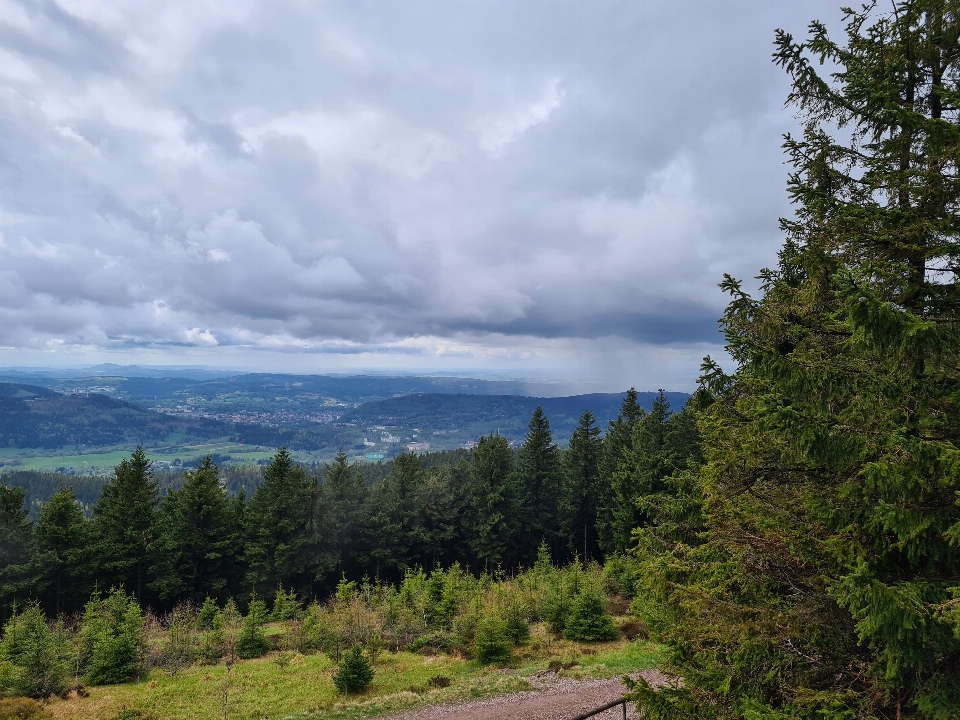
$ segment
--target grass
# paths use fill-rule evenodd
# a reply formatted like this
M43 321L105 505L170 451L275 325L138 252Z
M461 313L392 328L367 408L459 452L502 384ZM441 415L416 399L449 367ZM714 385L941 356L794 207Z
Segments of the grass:
M46 451L41 449L0 448L0 464L12 470L52 471L62 467L71 467L77 472L83 474L90 470L100 473L108 473L132 452L132 448L83 452L63 449ZM256 446L221 441L194 445L170 445L147 448L148 456L157 461L171 461L178 457L184 462L201 459L208 454L218 453L231 455L235 462L251 464L261 460L270 460L275 453L274 449L258 450ZM313 454L294 452L295 459L305 461L314 459Z
M263 720L349 720L376 716L413 707L514 692L530 687L524 677L546 667L551 660L580 663L562 674L578 678L607 678L657 665L660 657L660 648L653 643L621 640L607 643L578 643L555 638L541 625L536 625L528 642L516 650L511 672L482 667L461 657L442 654L427 656L406 652L380 654L375 664L375 676L371 688L361 696L343 698L337 694L332 681L335 665L325 654L295 655L287 664L277 661L277 652L263 658L238 663L228 672L225 666L194 666L172 677L156 670L139 683L89 688L89 697L53 701L48 708L57 720L111 720L124 708L151 711L164 720ZM449 688L430 688L428 681L439 674L451 680Z

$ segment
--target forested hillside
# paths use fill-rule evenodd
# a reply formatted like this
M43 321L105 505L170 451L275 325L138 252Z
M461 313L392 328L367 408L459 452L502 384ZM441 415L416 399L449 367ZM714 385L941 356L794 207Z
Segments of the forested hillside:
M296 465L283 449L253 485L251 472L225 476L211 458L162 490L146 451L141 448L117 467L93 504L84 484L83 505L72 488L64 488L40 507L31 521L24 488L1 486L4 566L0 579L3 603L34 597L48 610L78 610L94 587L125 586L141 601L159 609L187 600L201 602L207 597L249 599L251 591L267 597L279 586L294 589L301 598L324 596L345 573L347 579L375 578L399 580L409 568L459 565L474 571L531 566L543 544L555 559L598 558L624 551L641 516L632 503L645 486L698 458L696 431L689 411L671 412L666 396L657 397L650 413L644 412L631 390L603 437L592 413L583 412L568 449L560 449L553 439L549 420L539 407L533 412L523 444L515 451L503 436L485 435L475 450L419 457L405 452L386 465L351 466L345 453L315 471Z
M229 435L232 429L228 424L203 418L171 418L100 394L64 395L36 386L0 383L0 445L7 447L29 448L92 447L154 443L163 441L173 433L200 440Z

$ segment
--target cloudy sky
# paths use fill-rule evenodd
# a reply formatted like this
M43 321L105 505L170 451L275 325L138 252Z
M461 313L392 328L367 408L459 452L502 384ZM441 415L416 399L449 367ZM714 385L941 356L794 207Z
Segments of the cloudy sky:
M837 3L766 1L471 0L307 2L229 0L151 1L1 0L0 13L0 365L80 365L99 362L199 364L275 371L340 372L355 370L454 371L563 378L612 387L690 389L702 355L722 353L716 322L725 302L716 285L724 272L747 278L776 258L778 216L789 213L779 136L792 126L783 73L769 62L775 27L803 34L809 19L837 20Z

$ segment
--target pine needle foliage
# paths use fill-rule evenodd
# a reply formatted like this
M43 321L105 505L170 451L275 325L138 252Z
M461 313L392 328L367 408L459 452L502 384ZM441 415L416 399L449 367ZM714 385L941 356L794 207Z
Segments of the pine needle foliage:
M686 685L657 693L643 686L638 695L650 718L919 718L938 720L960 717L960 637L955 610L960 589L960 390L960 286L960 40L960 4L943 0L913 0L846 11L845 40L835 41L820 22L812 23L807 41L778 31L774 59L793 79L789 102L804 125L801 137L786 137L785 148L793 168L788 186L797 214L781 223L786 237L776 269L761 271L763 297L754 299L730 276L720 285L732 298L723 319L729 351L739 366L731 376L707 359L698 421L706 462L694 477L681 473L667 485L676 507L652 508L655 524L639 533L640 546L653 552L646 564L670 610L659 615L659 638L669 641ZM656 518L670 526L661 533Z
M369 661L364 655L360 647L355 647L345 653L338 666L338 670L333 677L333 681L338 691L343 695L360 693L366 690L374 678L374 672Z

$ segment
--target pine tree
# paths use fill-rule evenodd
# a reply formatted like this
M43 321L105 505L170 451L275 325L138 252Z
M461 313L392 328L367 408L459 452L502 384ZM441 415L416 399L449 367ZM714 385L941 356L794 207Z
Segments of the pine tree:
M581 416L563 456L564 474L565 483L561 513L563 519L564 533L571 545L585 560L599 555L596 533L597 499L600 460L602 444L595 416L587 409Z
M520 450L517 470L520 496L520 549L523 559L532 561L541 542L546 542L554 555L561 555L561 532L559 512L562 478L559 451L553 441L549 421L539 405L534 411L528 426L528 433Z
M38 564L44 569L40 583L44 588L44 595L52 600L48 604L57 614L79 610L83 599L89 595L91 587L87 565L90 553L91 534L89 522L85 516L72 488L63 488L42 506L36 526L36 535Z
M613 547L617 552L625 552L632 544L632 531L645 523L644 511L638 506L638 499L643 495L659 492L663 486L663 480L673 472L673 467L667 442L668 424L671 418L670 405L661 389L651 405L651 411L634 424L630 444L623 450L611 483L614 505L611 524Z
M208 595L224 600L228 594L228 583L237 563L240 550L236 529L224 489L220 482L219 469L210 456L206 456L198 467L188 472L181 487L170 492L161 504L158 523L162 555L153 584L162 598L188 600L200 605Z
M620 504L614 490L614 476L626 451L630 447L634 425L646 414L638 401L638 394L635 388L630 388L622 403L620 412L617 418L609 423L608 429L603 438L597 489L597 516L596 523L599 547L607 556L617 551L618 545L615 539L614 515Z
M323 530L320 488L318 481L307 477L305 470L295 464L291 455L284 447L275 455L263 475L263 481L244 508L247 543L245 550L248 583L257 594L270 595L278 586L293 588L303 596L311 596L314 582L333 566L327 539Z
M0 616L5 615L11 602L18 598L28 597L33 588L36 578L33 562L34 549L32 531L24 504L26 493L22 488L0 485Z
M391 474L374 488L372 503L371 536L370 541L377 578L381 571L391 568L400 576L409 568L415 567L421 538L421 522L418 505L418 494L425 477L419 459L415 454L404 451L394 459Z
M155 555L156 523L156 511L159 495L159 483L154 479L150 462L142 446L138 446L129 458L125 458L114 470L113 478L103 486L100 497L93 509L97 562L97 573L106 585L121 586L133 591L137 600L142 600L150 566Z
M345 452L340 450L332 463L323 467L325 501L328 506L330 526L335 534L332 550L335 559L337 574L345 572L352 577L357 574L360 567L360 561L363 519L365 515L368 495L367 488L355 467L350 466Z
M960 573L960 416L958 412L960 261L958 77L960 73L960 10L954 2L921 0L847 11L846 43L833 42L822 23L812 23L810 39L801 43L779 31L775 59L793 78L791 100L804 124L803 136L784 143L794 169L788 184L797 217L781 222L787 237L776 269L762 271L763 298L751 299L731 277L722 286L734 297L723 319L730 353L738 364L733 376L708 361L703 382L715 401L700 414L706 464L700 473L705 542L695 548L677 546L658 563L673 575L667 595L676 618L661 636L673 645L685 688L640 693L649 717L754 718L916 718L943 720L960 716L960 624L955 611ZM819 61L836 68L827 79L816 70Z
M518 528L516 524L517 512L513 453L506 438L498 435L482 436L470 462L469 499L470 524L469 529L471 555L485 567L491 567L516 559L515 546Z

